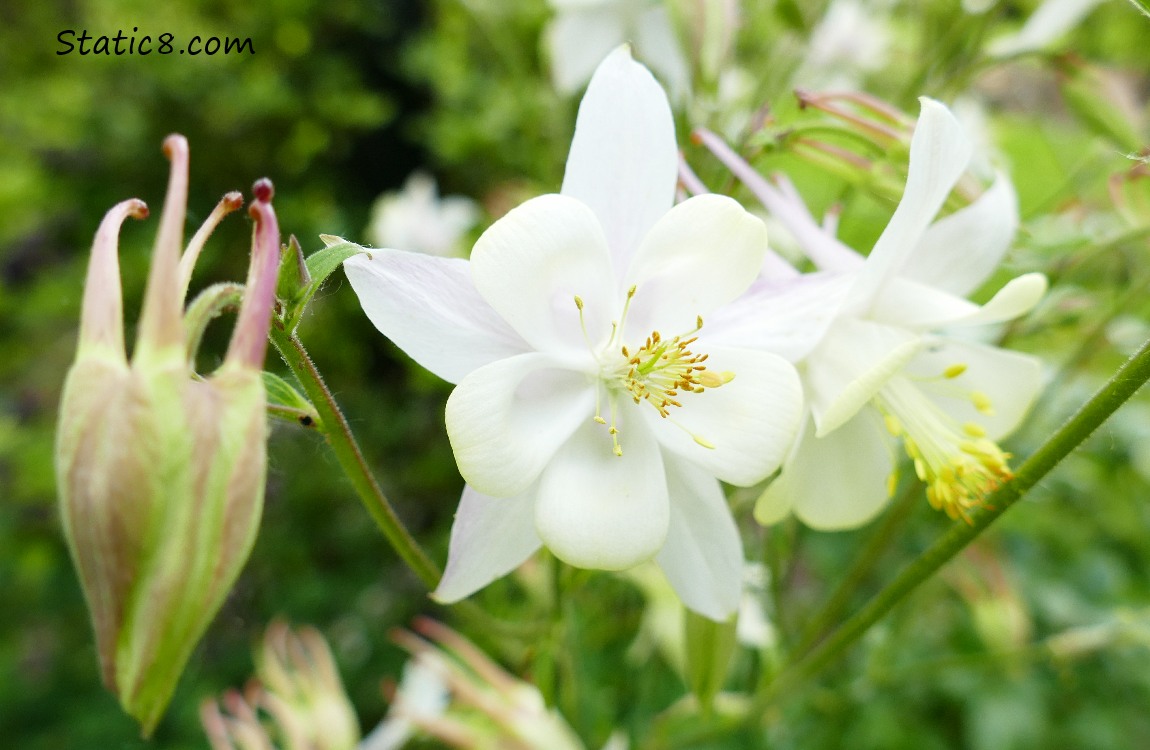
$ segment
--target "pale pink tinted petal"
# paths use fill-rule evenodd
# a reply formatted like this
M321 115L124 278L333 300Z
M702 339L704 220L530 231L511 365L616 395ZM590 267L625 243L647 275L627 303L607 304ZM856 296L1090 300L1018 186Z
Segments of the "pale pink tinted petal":
M689 331L695 328L698 315L705 317L718 307L733 300L745 291L757 277L767 248L766 226L729 197L708 194L694 197L677 205L662 217L645 237L624 280L624 287L635 285L637 292L628 316L625 333L634 337L644 337L653 330L660 330L664 335Z
M564 443L581 422L591 423L594 411L595 393L587 375L568 368L565 363L545 354L529 353L491 363L472 372L460 382L447 401L446 426L460 473L478 492L501 498L517 495L533 484L558 447Z
M778 178L778 184L773 184L757 172L725 143L720 137L708 130L700 128L695 131L695 135L759 200L769 212L793 234L804 252L820 270L844 271L853 270L862 264L862 257L839 241L815 221L794 186L784 177Z
M478 493L468 485L463 492L451 531L446 569L432 597L442 603L451 603L466 597L516 568L542 546L534 528L534 487L518 495L507 498L494 498Z
M419 364L445 380L455 383L475 369L491 362L528 351L529 346L478 293L472 282L467 260L434 257L418 253L382 249L355 256L344 262L344 269L365 313L379 331L390 339Z
M981 344L950 339L935 339L908 364L906 372L915 379L919 387L960 425L970 422L980 425L992 440L998 440L1014 430L1029 410L1041 389L1042 369L1040 361L1032 356ZM973 391L984 395L993 409L991 414L976 409L970 395ZM958 377L946 378L940 375L953 365L963 365L967 368Z
M676 397L683 406L671 407L666 418L645 402L634 406L642 412L661 443L670 452L706 470L713 476L735 485L747 486L762 480L778 468L788 451L797 429L802 409L802 388L794 367L777 355L752 350L714 346L705 346L707 371L715 373L733 373L734 379L716 388L707 388L701 393L681 393Z
M592 211L578 200L560 195L545 195L525 202L494 223L477 241L471 257L471 275L480 294L532 347L540 351L588 350L575 298L583 299L586 328L594 342L610 334L610 321L619 304L611 262L601 229Z
M923 96L921 113L912 138L908 174L903 196L890 222L878 240L860 271L852 296L860 310L866 311L887 280L899 273L971 159L972 148L959 123L944 105Z
M670 522L666 542L655 559L684 604L696 612L717 621L726 620L739 607L744 560L741 539L718 482L707 473L668 456L665 462L670 503Z
M602 62L594 75L580 106L561 192L590 206L601 223L617 269L626 269L645 234L674 203L678 158L672 114L665 93L646 68L632 60L629 49L622 45Z
M889 501L889 478L893 468L893 451L890 438L875 410L868 407L859 412L833 432L822 438L816 437L812 423L804 429L795 450L780 474L760 497L755 510L756 519L765 524L781 520L789 509L804 523L812 528L829 531L854 528L869 522Z
M964 297L978 288L996 269L1018 229L1018 201L1009 176L1000 173L995 183L972 204L938 221L928 228L901 270L901 276Z
M757 281L746 293L733 302L718 309L705 320L704 331L709 342L726 345L757 349L778 355L797 363L814 348L825 334L839 309L852 282L852 277L842 274L815 273L806 274L786 282Z
M615 455L607 427L589 422L578 430L556 454L542 475L535 511L536 530L548 548L560 559L577 567L611 570L624 570L652 558L662 546L667 536L670 512L664 468L658 444L645 428L641 420L634 419L620 424L621 456Z
M900 370L919 348L921 339L909 331L868 321L845 318L835 322L819 345L808 357L805 368L805 384L818 436L823 436L838 428L861 409L892 376Z

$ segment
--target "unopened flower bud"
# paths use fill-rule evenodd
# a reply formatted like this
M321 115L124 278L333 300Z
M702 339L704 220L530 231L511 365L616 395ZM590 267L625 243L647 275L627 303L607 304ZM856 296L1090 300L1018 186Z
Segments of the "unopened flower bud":
M238 194L227 194L181 256L188 177L188 145L182 136L172 135L163 144L172 166L132 360L125 353L117 247L119 228L126 217L145 218L148 208L139 200L128 200L109 210L96 235L85 284L78 352L64 387L57 432L56 469L63 526L92 617L104 681L148 735L162 715L191 652L228 593L254 543L262 506L266 459L265 393L260 374L273 301L279 246L277 223L270 202L258 200L251 210L255 223L251 265L237 326L223 365L208 378L197 378L187 359L183 301L192 263L216 222L241 204Z
M360 738L357 718L345 692L329 647L317 630L307 627L291 630L284 622L275 622L267 628L262 648L258 653L257 680L250 682L244 694L229 690L219 703L210 699L201 704L201 721L214 750L354 750Z

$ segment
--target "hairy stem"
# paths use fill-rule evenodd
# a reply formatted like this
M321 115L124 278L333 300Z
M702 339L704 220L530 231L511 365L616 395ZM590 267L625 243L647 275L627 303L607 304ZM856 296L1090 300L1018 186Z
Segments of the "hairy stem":
M271 340L299 382L320 416L328 442L362 503L394 550L429 589L434 589L442 573L418 544L401 521L375 479L345 417L298 337L281 330L273 324L270 331Z

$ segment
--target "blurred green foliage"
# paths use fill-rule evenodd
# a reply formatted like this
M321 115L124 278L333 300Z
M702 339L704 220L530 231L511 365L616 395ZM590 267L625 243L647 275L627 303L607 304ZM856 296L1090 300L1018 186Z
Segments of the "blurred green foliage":
M577 103L552 91L542 34L551 12L544 2L284 0L260 3L51 0L0 7L0 591L0 729L6 746L25 748L205 748L195 712L201 699L242 683L251 670L249 649L273 615L314 624L329 638L366 731L385 711L379 680L397 678L403 657L386 634L421 611L445 618L371 524L319 438L279 422L272 435L266 513L253 558L200 648L154 740L146 744L100 684L87 616L57 522L51 455L56 402L72 353L86 255L99 218L116 201L138 195L158 213L167 169L158 144L172 130L188 135L193 150L189 225L205 217L221 194L271 176L282 227L314 252L321 232L359 238L374 198L421 164L437 173L446 190L479 197L493 217L528 195L558 190ZM966 555L899 609L808 691L778 706L763 733L746 730L706 747L833 748L1129 748L1150 733L1150 405L1143 394L1130 404ZM1147 144L1148 22L1128 3L1106 3L1049 51L994 61L982 54L983 42L1019 27L1037 2L1004 0L972 14L955 2L896 2L887 11L893 40L887 64L859 75L857 85L914 115L918 95L976 98L987 113L987 136L1018 188L1025 226L997 282L1023 271L1046 271L1054 289L1037 312L1004 332L1012 346L1044 357L1052 386L1007 448L1024 457L1150 333L1150 199L1128 153ZM475 599L504 620L550 621L546 635L523 640L460 623L465 632L539 687L592 748L620 727L637 742L656 743L707 722L668 711L687 689L669 659L642 645L643 596L631 582L608 574L565 571L552 576L547 558L536 571L492 585ZM371 327L337 273L301 324L301 335L347 413L382 483L416 536L441 562L460 484L443 429L442 410L449 387L415 367ZM688 127L707 124L741 144L823 116L799 111L789 90L828 2L747 3L719 70L742 70L748 85L733 88L695 63L695 97L677 114L686 157L715 190L735 186L686 136ZM821 535L790 524L757 530L735 495L749 556L766 560L776 574L765 600L778 642L759 651L740 648L725 688L748 692L772 670L873 529ZM843 180L782 149L763 148L754 161L762 171L786 170L817 211L842 206L841 237L855 248L873 243L897 201L877 183ZM151 35L252 37L255 54L234 56L58 56L57 34L68 28L104 35L135 28ZM849 606L856 606L946 526L911 487L913 505ZM232 216L210 241L192 285L243 278L249 225ZM121 250L129 332L137 317L155 218L124 227ZM203 368L218 362L229 327L211 327ZM676 19L691 23L692 1L674 0ZM696 31L682 32L690 56Z

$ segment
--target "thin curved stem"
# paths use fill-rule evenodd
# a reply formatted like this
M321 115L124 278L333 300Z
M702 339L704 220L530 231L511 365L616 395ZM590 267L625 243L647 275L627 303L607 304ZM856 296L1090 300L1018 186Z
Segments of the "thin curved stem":
M437 566L424 552L401 521L375 479L347 421L315 365L298 337L272 325L270 332L271 340L303 388L325 426L325 435L342 468L363 504L387 540L407 565L429 589L434 589L442 573Z

